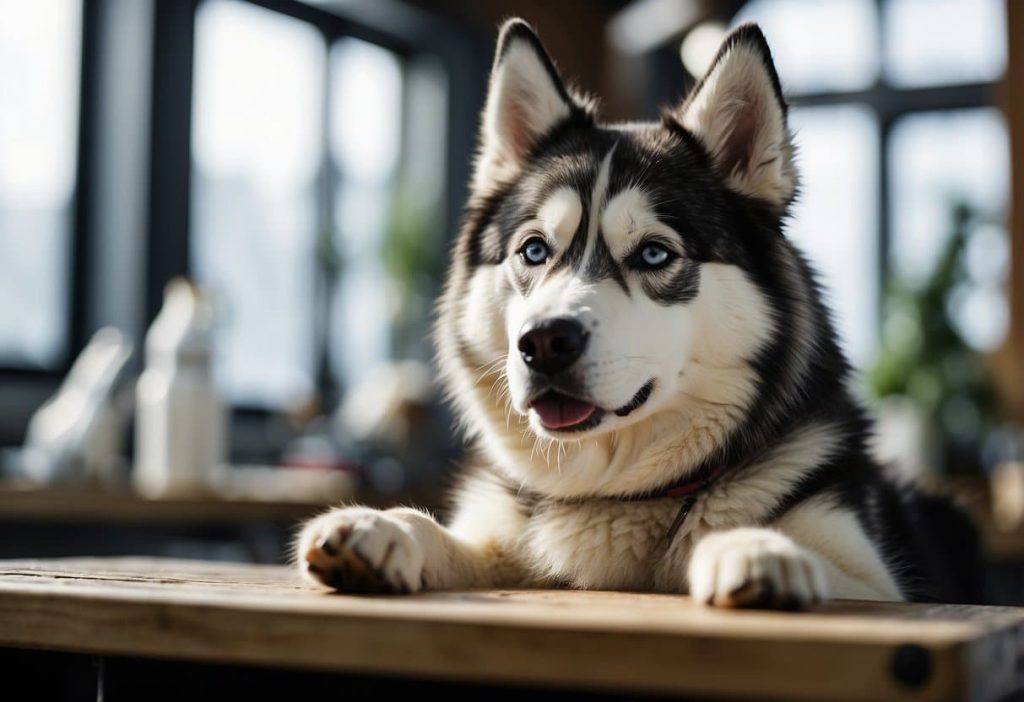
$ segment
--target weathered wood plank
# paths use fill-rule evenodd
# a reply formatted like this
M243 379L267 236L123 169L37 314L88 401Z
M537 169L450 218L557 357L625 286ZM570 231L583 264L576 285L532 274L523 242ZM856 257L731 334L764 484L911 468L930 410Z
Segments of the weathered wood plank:
M695 606L686 598L666 595L552 591L492 591L433 593L412 597L348 597L306 589L287 568L147 559L79 559L48 561L0 561L0 645L457 680L641 692L809 699L989 699L1018 685L1024 609L836 602L810 613L720 612ZM913 685L914 672L924 679Z

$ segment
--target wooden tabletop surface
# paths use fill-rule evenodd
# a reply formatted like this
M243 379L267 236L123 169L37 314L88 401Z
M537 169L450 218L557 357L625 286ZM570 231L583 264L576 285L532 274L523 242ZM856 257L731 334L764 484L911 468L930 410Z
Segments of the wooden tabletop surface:
M682 596L568 591L467 591L396 597L342 596L306 588L287 567L130 558L0 562L0 645L315 670L640 693L811 699L995 699L1023 684L1024 609L836 602L809 613L725 612L698 607Z

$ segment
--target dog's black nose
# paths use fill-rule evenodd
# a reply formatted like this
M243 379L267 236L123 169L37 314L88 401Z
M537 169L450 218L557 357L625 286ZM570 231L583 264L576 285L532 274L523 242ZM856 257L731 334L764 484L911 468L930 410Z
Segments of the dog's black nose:
M566 317L556 317L529 323L522 330L518 342L518 348L525 363L532 369L538 372L551 375L569 368L582 354L585 348L588 336L582 325L574 319Z

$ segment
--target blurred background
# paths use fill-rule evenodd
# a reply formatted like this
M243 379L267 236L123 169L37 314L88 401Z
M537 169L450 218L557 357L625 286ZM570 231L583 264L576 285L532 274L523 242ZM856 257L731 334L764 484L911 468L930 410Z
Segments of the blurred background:
M428 335L433 305L458 223L497 25L505 16L521 15L535 25L565 75L602 98L606 119L648 118L686 93L707 66L729 26L756 20L768 36L791 108L803 187L788 231L820 269L862 395L882 417L877 450L902 471L959 495L979 512L995 562L1024 561L1024 213L1010 205L1023 199L1024 111L1024 6L1012 0L563 0L308 0L0 0L0 486L0 556L149 553L279 561L293 520L337 499L436 504L459 448L449 415L437 396ZM159 373L161 358L196 359L187 378ZM167 320L159 334L146 332L160 313ZM180 445L208 447L183 460Z

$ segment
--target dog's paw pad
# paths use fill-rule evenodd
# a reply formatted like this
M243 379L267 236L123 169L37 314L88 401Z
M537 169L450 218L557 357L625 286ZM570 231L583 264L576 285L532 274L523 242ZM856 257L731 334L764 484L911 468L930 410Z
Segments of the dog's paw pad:
M401 519L378 511L356 508L332 512L313 521L304 530L299 542L299 565L307 580L349 593L405 593L417 591L422 587L423 552L409 528Z
M804 549L782 534L764 529L739 529L706 536L695 548L689 567L690 592L695 599L707 605L726 608L804 609L823 600L827 595L824 574L818 557Z

